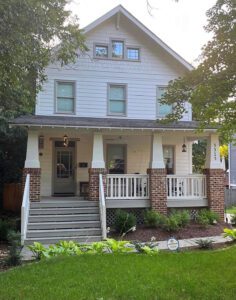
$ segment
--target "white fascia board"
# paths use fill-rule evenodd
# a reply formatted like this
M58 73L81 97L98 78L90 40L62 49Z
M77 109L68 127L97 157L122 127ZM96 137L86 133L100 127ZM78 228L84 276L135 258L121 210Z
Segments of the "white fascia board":
M103 22L107 20L119 12L123 14L125 16L147 35L155 42L180 63L188 70L190 71L194 69L194 67L178 54L173 50L165 43L150 30L123 7L124 6L119 5L107 13L90 24L82 29L85 34L92 30Z

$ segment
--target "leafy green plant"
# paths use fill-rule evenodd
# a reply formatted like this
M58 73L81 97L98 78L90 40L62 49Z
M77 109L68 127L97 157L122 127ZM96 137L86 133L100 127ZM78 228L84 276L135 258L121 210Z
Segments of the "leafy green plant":
M219 215L216 213L210 210L206 209L203 209L199 211L196 218L197 223L201 224L203 226L213 225L219 221Z
M145 214L144 215L144 223L149 227L163 227L163 225L165 222L165 216L159 213L154 211L155 210L146 210Z
M231 229L225 228L224 231L224 237L230 237L234 242L236 239L236 229Z
M7 238L10 245L9 250L9 254L6 260L6 264L11 266L15 266L21 264L21 254L20 256L21 249L21 245L20 232L10 231L9 230Z
M42 245L42 244L38 242L34 242L33 245L29 245L28 248L32 251L33 255L35 258L40 260L40 259L44 257L46 252L47 252L47 248Z
M136 218L134 215L134 214L126 212L126 211L121 210L117 210L115 217L115 219L114 226L116 231L120 234L127 232L128 230L136 225Z
M198 245L200 249L211 249L213 248L213 244L214 240L210 239L199 239L195 241Z

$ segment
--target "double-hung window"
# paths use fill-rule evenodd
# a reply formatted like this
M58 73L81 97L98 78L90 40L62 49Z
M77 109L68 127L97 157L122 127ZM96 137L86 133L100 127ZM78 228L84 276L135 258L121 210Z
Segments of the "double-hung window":
M123 59L124 57L124 42L122 41L116 40L112 40L111 45L112 43L112 58Z
M114 84L109 84L108 87L108 114L111 115L125 115L126 113L126 85Z
M158 86L157 89L157 117L164 118L164 117L172 112L172 105L165 104L161 104L160 102L166 90L166 87L164 86Z
M56 112L58 113L62 113L71 114L75 112L75 82L60 81L56 81L56 89L55 87L56 93Z

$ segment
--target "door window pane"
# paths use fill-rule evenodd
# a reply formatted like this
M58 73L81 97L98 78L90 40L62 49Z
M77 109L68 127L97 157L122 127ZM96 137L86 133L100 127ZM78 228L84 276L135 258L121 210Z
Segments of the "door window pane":
M124 43L121 41L112 41L112 57L117 58L123 58L124 54Z
M162 117L164 117L168 114L172 112L172 105L162 104L161 105L160 101L166 90L166 87L157 87L157 116Z
M124 115L126 111L126 93L125 86L111 85L109 87L109 113L113 114L117 114Z
M72 155L71 151L57 151L57 178L68 178L72 176Z
M172 146L163 146L163 151L164 161L166 168L167 174L174 174L174 147Z
M72 82L57 82L56 85L56 108L57 112L66 113L73 113L74 111L74 104L75 100L74 89L74 83Z
M110 174L124 174L125 172L125 146L123 145L108 145L107 152L108 150L107 157L107 164L108 170Z

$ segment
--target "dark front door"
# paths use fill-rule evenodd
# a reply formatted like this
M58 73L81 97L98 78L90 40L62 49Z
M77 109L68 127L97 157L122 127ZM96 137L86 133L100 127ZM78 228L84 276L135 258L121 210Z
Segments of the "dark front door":
M55 142L55 153L54 174L54 195L58 194L73 195L75 192L75 167L74 169L75 163L75 153L73 145L69 145L68 147L57 147Z

